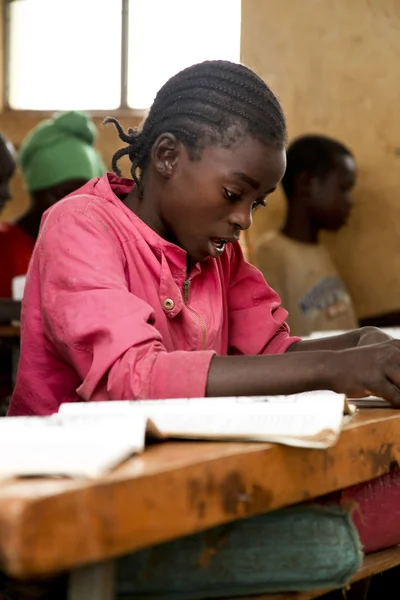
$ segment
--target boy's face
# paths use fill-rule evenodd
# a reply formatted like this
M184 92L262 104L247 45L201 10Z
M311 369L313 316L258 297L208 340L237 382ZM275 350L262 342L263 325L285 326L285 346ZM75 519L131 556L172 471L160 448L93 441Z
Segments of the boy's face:
M356 178L356 168L354 160L351 156L338 154L335 159L336 166L327 176L322 179L314 177L311 182L309 202L310 216L316 221L319 228L334 231L336 231L347 223L353 205L352 192Z
M284 149L278 149L267 146L250 136L245 136L228 149L217 145L208 145L202 152L199 160L191 160L184 145L179 143L172 170L165 183L163 197L159 210L164 231L159 233L185 250L193 262L201 261L210 256L217 258L223 254L226 244L237 240L241 231L250 227L254 210L265 203L266 197L273 192L283 176L286 166L286 157Z

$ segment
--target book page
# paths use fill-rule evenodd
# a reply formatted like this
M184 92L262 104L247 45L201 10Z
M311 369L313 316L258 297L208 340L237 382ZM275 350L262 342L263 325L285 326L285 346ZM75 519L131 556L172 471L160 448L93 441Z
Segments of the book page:
M315 397L302 400L279 402L242 402L230 403L220 402L212 404L208 401L202 405L197 402L184 405L166 406L154 406L148 409L148 416L160 431L168 436L197 439L220 439L277 442L289 445L309 447L327 447L335 442L340 431L343 417L344 398L330 398L322 408L321 400Z
M297 446L320 448L327 447L335 443L342 427L345 402L345 396L326 391L286 396L266 396L250 397L186 399L151 401L123 401L63 404L60 408L61 413L98 412L105 414L127 414L132 411L147 417L164 436L197 439L214 439L277 442Z
M307 335L307 339L312 339L310 340L317 339L326 338L334 336L341 335L348 332L345 330L328 330L324 331L320 331L312 332L308 337Z
M372 396L362 398L357 398L351 399L351 403L358 408L392 408L389 402L380 397Z
M45 476L96 477L108 471L131 455L144 449L146 424L147 419L137 414L129 414L122 417L117 415L104 415L91 413L77 415L57 414L50 417L9 417L0 419L0 478L19 476Z

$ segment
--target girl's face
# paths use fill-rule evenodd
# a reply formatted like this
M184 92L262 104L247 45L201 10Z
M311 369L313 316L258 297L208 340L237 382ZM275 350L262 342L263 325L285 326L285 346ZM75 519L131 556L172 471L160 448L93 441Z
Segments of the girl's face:
M162 176L163 182L161 198L154 210L158 210L159 234L186 250L190 259L195 262L203 260L209 256L220 257L223 253L227 243L238 240L240 232L250 227L254 210L265 205L267 196L274 191L283 176L286 166L285 148L279 149L267 146L249 135L236 142L231 148L225 148L219 145L209 145L202 151L200 160L191 160L184 145L178 141L174 145L169 138L164 149L161 135L159 148L154 147L152 157L153 165Z

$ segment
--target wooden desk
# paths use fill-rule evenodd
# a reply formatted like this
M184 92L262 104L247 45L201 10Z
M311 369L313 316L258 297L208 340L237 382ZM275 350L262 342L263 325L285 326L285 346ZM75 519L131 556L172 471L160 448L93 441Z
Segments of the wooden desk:
M170 442L149 447L143 455L133 458L110 475L94 482L38 479L3 483L0 487L0 552L1 568L6 574L16 578L35 577L77 568L81 565L95 564L140 548L153 545L223 523L310 499L381 475L400 462L400 411L370 409L359 413L344 430L337 445L325 451L298 449L269 444L241 443ZM69 598L79 598L88 582L98 581L99 598L112 598L104 581L110 581L112 560L102 568L77 569L72 578L74 594Z

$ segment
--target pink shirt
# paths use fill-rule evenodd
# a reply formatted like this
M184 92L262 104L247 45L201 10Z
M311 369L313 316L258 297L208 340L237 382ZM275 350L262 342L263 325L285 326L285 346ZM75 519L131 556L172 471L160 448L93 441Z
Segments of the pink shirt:
M132 181L107 174L100 179L94 179L45 213L27 277L22 313L21 354L16 386L9 410L9 415L44 415L56 412L63 401L163 398L176 397L201 397L205 395L208 372L212 355L282 353L298 338L290 337L285 320L287 313L280 305L279 297L266 284L260 272L244 260L239 244L229 244L220 259L208 258L186 275L186 251L160 237L125 206L118 196L124 197L132 188Z

